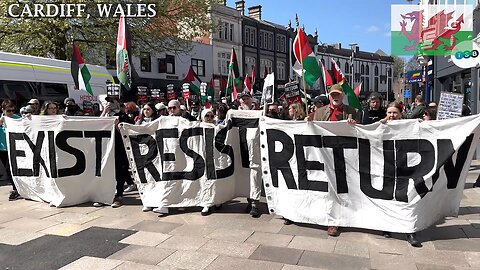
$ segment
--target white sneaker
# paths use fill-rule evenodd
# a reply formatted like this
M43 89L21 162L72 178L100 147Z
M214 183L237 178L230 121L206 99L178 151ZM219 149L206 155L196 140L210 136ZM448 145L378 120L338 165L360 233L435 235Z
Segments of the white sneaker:
M153 210L152 211L156 213L163 214L168 214L169 212L168 208L166 207L156 207L158 208L153 208Z
M144 212L148 212L153 210L153 207L151 207L143 206L142 211Z
M103 205L103 204L98 202L94 202L93 205L95 207L102 207Z
M136 191L137 189L136 185L134 183L133 185L129 185L124 191L125 192L129 192Z

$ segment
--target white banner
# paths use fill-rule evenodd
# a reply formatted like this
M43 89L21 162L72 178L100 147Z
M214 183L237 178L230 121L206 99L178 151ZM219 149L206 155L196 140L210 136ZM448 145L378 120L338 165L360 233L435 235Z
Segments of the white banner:
M180 117L162 117L151 123L141 126L125 124L121 124L120 128L135 181L138 187L143 205L150 207L173 207L210 206L226 202L239 196L249 197L255 199L260 199L261 176L260 167L260 152L258 142L259 131L258 126L261 111L229 111L226 126L215 126L211 124L189 121Z
M47 116L34 116L30 118L16 119L6 118L8 150L11 169L14 181L19 193L25 198L48 202L58 207L80 204L86 202L99 202L108 204L112 202L115 193L114 156L114 118L82 117Z
M324 225L365 228L385 231L407 233L419 231L428 227L443 217L457 214L472 156L478 143L480 134L480 116L475 116L439 121L400 120L385 124L378 123L366 126L343 123L321 122L282 121L268 118L260 122L260 139L262 155L262 170L269 210L294 221Z

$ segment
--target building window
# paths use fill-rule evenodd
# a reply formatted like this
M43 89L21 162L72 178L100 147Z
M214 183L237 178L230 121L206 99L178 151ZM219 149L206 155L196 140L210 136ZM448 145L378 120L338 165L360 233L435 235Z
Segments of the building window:
M245 69L244 69L246 74L251 75L253 68L256 64L256 58L248 56L246 56L245 59Z
M263 38L265 33L262 31L260 31L259 36L259 47L262 48L263 48L264 38Z
M367 63L365 70L367 76L368 74L369 76L369 67Z
M261 59L260 62L260 72L261 78L265 78L265 71L266 69L267 73L271 73L272 71L273 61L272 61L268 59Z
M273 33L268 33L268 48L269 50L273 50L274 46L273 48Z
M374 71L374 75L377 76L379 75L379 71L378 66L375 66Z
M164 58L158 58L158 73L166 73L167 70L166 65L166 59Z
M280 36L277 35L276 38L276 44L275 45L276 51L280 51Z
M235 39L233 37L234 33L234 24L230 24L230 27L229 40L232 41Z
M377 92L379 91L379 79L380 78L376 77L374 79L374 91Z
M218 73L222 75L227 75L228 73L228 67L230 60L231 53L229 52L220 52L217 54L218 62Z
M285 67L285 62L277 61L277 72L276 76L278 80L285 80L285 74L286 76Z
M286 43L286 37L282 35L277 35L276 38L276 44L275 46L277 51L280 52L284 52L286 51L285 47Z
M226 22L220 22L219 25L219 30L218 35L219 33L219 39L227 40L229 41L233 41L234 29L234 24L233 24Z
M191 59L191 64L192 68L197 75L200 76L204 77L205 75L205 60L195 59Z
M365 87L361 87L365 90L362 92L367 92L367 91L369 92L370 91L369 78L370 77L366 77L365 80Z
M246 26L245 29L245 37L244 44L254 47L256 47L256 29L251 27Z
M150 53L146 52L142 52L141 55L140 59L141 65L141 71L150 72L151 72L151 62Z
M175 74L175 57L171 55L166 55L165 62L166 60L166 73L169 74Z
M392 75L392 69L390 68L388 68L387 74L390 78Z
M361 66L361 73L360 71L361 75L363 75L365 74L365 67L363 63Z
M349 65L348 61L346 61L344 66L345 68L344 69L346 74L349 74L350 72Z

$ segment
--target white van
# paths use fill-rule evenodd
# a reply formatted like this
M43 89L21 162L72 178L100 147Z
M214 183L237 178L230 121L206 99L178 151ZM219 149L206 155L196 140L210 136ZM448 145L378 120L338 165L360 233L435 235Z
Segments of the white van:
M94 95L92 96L87 92L76 89L70 70L71 62L46 58L37 57L10 53L0 52L0 100L8 99L15 100L18 107L26 104L32 97L40 100L41 105L43 101L50 100L54 100L61 105L66 97L72 97L81 108L83 105L83 101L89 101L93 103L100 103L97 96L106 94L106 80L114 81L112 77L108 72L105 67L93 65L87 65L91 75L90 84L92 88Z

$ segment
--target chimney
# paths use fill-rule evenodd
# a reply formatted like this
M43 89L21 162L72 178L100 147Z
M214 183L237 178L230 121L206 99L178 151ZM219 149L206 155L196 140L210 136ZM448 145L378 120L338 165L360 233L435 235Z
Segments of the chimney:
M341 49L341 43L336 43L335 45L334 43L334 48L337 49Z
M242 0L240 1L235 2L236 6L236 9L238 12L239 10L242 16L246 15L244 13L245 1Z
M223 5L226 6L227 6L227 0L223 0Z
M256 20L261 20L261 11L262 7L261 5L257 5L257 6L250 7L248 8L249 12L249 17Z

